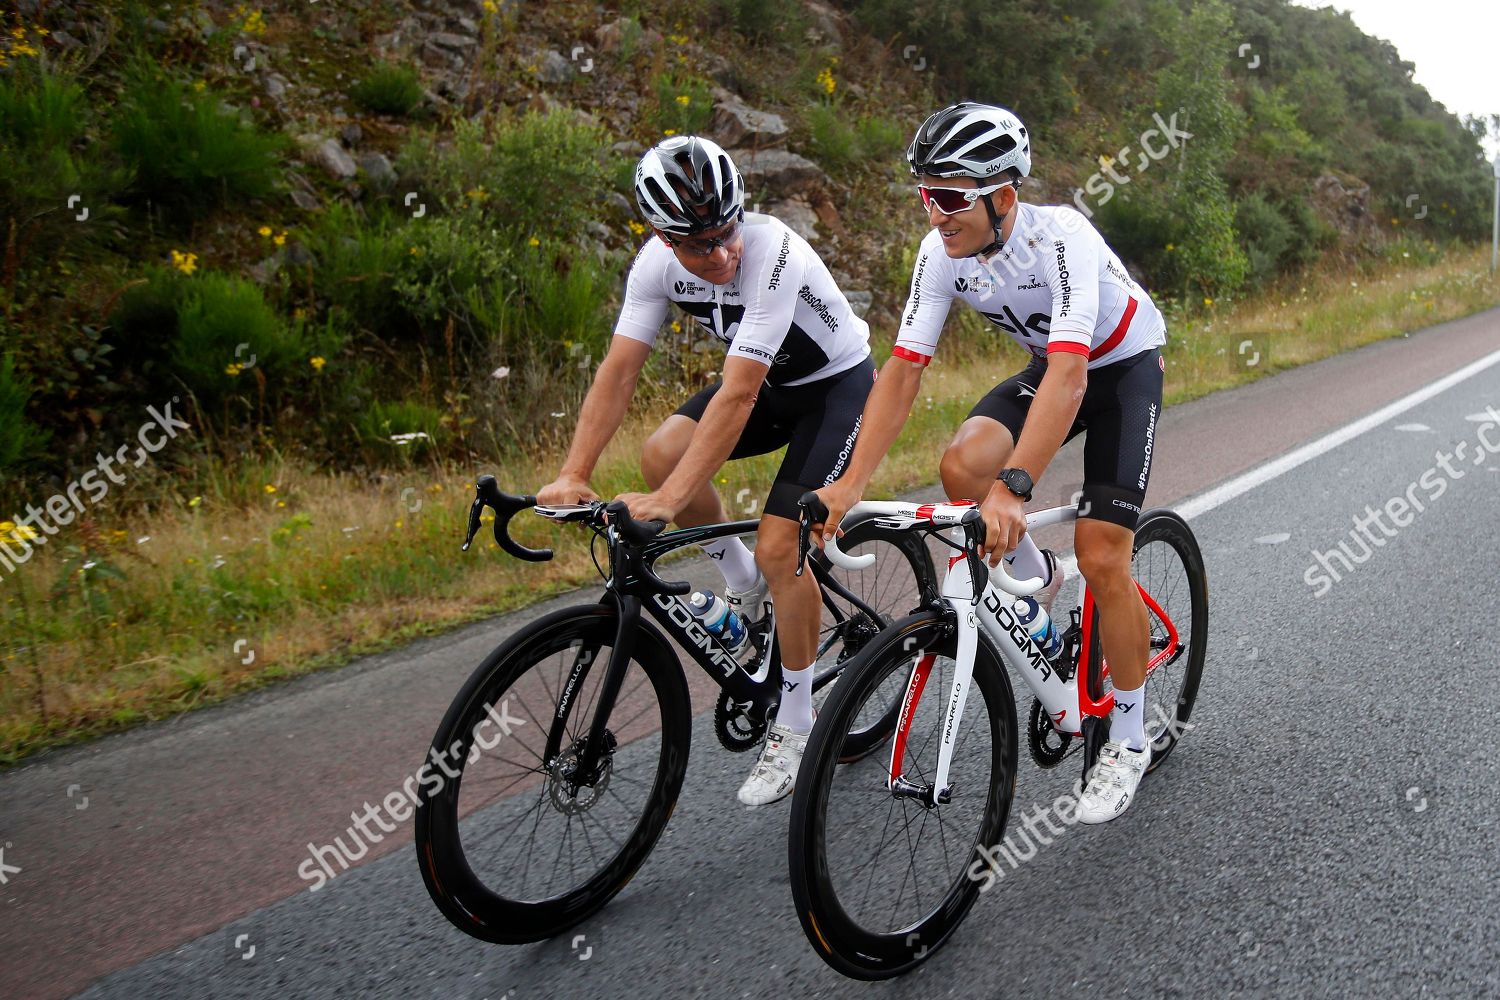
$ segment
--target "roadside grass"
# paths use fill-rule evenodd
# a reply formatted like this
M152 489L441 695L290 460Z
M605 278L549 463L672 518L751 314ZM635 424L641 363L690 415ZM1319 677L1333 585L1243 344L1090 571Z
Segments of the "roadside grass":
M512 492L532 492L553 475L559 456L541 453L501 469L426 464L380 477L327 473L275 455L197 469L203 495L189 497L168 471L148 465L87 518L64 530L0 583L0 764L11 764L39 750L160 718L515 608L591 582L596 576L582 533L523 513L512 528L526 545L553 547L558 558L543 564L520 564L498 553L487 517L473 551L459 552L476 473L491 472ZM1500 303L1500 285L1488 276L1487 249L1474 248L1423 266L1387 266L1320 273L1266 289L1255 298L1169 320L1167 403L1177 403L1380 339L1461 317ZM934 481L937 457L976 398L1024 362L1022 351L971 314L956 317L937 363L928 371L910 421L876 478L871 495L886 496ZM638 445L667 411L637 414L607 449L592 485L603 495L640 489ZM754 517L780 456L773 454L726 465L716 480L731 517ZM887 356L889 331L877 331L876 358Z

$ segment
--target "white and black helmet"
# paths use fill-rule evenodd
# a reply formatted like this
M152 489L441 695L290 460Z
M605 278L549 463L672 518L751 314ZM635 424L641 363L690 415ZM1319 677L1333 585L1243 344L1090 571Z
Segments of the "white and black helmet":
M907 158L913 175L927 175L939 177L967 176L982 180L1014 168L1020 177L1028 176L1031 163L1029 136L1026 128L1012 112L998 106L964 102L943 109L929 116L920 127L907 150Z
M743 209L744 188L741 176L726 152L710 139L693 136L675 136L662 141L643 155L635 170L634 189L637 205L643 217L657 230L673 236L689 236L724 225L736 217ZM705 207L707 212L700 214L698 210Z

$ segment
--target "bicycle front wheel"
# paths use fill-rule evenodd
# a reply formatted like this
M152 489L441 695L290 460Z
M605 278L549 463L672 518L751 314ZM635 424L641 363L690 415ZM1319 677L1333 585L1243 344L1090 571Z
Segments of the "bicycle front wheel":
M930 805L921 798L894 795L890 788L891 771L915 784L932 784L947 716L955 664L956 634L947 614L924 612L901 619L869 643L849 664L815 724L798 776L789 826L791 884L799 919L809 940L826 963L849 977L868 980L891 978L911 970L947 941L977 899L984 876L981 848L1000 843L1014 792L1017 749L1014 697L999 655L981 635L948 779L951 797ZM904 703L905 736L892 741L894 749L839 768L853 721L873 702L881 706L894 679L902 691L915 690L914 675L923 678L919 694Z
M466 933L489 942L513 944L537 941L558 934L598 911L628 883L650 852L669 818L683 781L689 748L690 707L681 667L662 640L642 625L606 726L596 768L586 768L588 737L615 640L618 614L612 605L566 609L533 622L495 650L476 670L453 703L438 730L423 772L415 832L418 861L430 895L447 918Z

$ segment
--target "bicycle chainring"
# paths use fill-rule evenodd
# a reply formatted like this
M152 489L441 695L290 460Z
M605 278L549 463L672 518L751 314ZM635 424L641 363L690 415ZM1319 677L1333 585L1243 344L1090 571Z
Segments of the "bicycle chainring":
M1068 756L1074 736L1057 732L1039 700L1033 698L1027 730L1028 746L1032 757L1038 766L1044 769L1051 769L1061 763Z
M715 711L715 732L721 745L731 752L740 753L754 749L760 745L765 735L766 721L757 722L750 716L750 706L735 702L729 694L722 694L718 700Z

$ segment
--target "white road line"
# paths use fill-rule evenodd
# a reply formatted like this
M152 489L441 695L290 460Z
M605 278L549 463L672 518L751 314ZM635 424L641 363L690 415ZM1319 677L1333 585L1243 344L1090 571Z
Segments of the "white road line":
M1500 363L1500 351L1496 351L1461 368L1425 387L1398 399L1376 411L1207 491L1172 506L1183 517L1190 520L1274 479L1360 435L1385 423L1394 417L1436 396L1476 374Z

